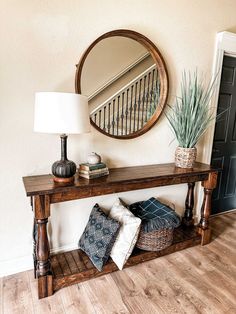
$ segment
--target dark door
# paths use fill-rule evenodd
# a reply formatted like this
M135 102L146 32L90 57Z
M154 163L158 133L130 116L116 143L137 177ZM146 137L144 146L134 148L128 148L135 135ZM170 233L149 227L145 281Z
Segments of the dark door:
M223 112L216 124L212 155L212 165L220 166L223 171L219 174L218 185L213 194L212 214L214 214L230 210L236 208L236 58L225 56L223 62L220 90L218 104L218 113Z

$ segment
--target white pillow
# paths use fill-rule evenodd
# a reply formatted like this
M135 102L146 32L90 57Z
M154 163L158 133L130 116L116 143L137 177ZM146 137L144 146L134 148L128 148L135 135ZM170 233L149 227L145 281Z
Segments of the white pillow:
M141 222L140 218L136 217L123 205L119 199L113 204L113 205L108 216L120 222L121 226L118 235L114 244L110 255L114 262L121 271L124 265L128 259L132 252L137 241L140 229Z

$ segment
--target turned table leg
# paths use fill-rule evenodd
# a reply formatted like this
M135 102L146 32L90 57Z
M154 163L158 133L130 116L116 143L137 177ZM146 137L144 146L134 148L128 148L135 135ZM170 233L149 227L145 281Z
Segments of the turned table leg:
M211 212L211 202L213 189L216 187L217 181L217 173L210 173L207 180L202 182L202 186L204 187L204 196L203 203L201 209L201 217L200 222L198 226L198 230L199 234L201 234L202 238L201 245L205 245L211 242L211 231L209 223L209 219Z
M50 258L50 250L47 232L47 228L48 218L50 215L50 201L48 196L41 195L35 197L35 216L37 227L37 239L36 243L37 267L38 289L38 295L39 299L49 296L53 294L52 278Z
M36 220L34 217L33 224L33 253L34 269L34 276L35 280L37 276L36 272L37 270L37 254L36 250L37 236L37 225Z
M36 248L37 236L37 226L35 216L33 219L32 240L33 238L33 255L34 271L34 278L36 279L37 262ZM34 206L33 197L30 198L30 202L32 209L33 212L34 210Z
M184 216L182 222L185 226L190 226L194 225L193 213L194 203L194 192L195 182L191 182L193 183L188 183L188 190L185 202L185 211Z

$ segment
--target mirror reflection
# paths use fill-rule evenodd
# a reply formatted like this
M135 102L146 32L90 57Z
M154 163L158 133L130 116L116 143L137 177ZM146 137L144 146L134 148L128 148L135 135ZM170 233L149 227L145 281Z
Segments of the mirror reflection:
M97 43L89 53L84 63L81 78L81 92L89 97L90 117L94 124L101 130L108 135L121 137L129 135L142 129L151 118L157 109L160 96L160 85L159 74L155 62L147 49L137 41L125 37L117 36L104 39Z

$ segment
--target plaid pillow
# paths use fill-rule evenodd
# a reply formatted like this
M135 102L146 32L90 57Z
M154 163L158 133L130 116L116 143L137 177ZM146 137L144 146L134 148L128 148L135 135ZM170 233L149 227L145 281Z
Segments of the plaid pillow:
M89 220L81 237L79 243L80 249L84 251L88 256L96 268L100 271L102 270L103 266L107 261L119 231L120 227L120 223L113 219L107 216L100 208L96 203L92 210L90 215Z
M156 230L160 228L175 228L179 226L180 224L180 218L176 213L176 212L166 205L162 203L153 197L145 201L141 202L137 202L130 205L129 208L133 213L144 221L142 224L143 228L145 225L145 231L150 232L148 231ZM148 221L148 223L145 222Z

